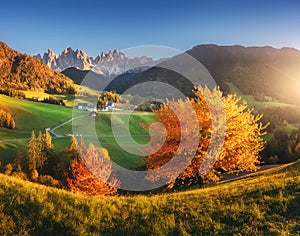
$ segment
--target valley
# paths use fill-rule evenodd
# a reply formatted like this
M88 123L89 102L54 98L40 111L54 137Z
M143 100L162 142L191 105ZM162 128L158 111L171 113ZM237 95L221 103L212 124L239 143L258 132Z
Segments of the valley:
M12 112L14 115L17 125L15 130L0 129L0 162L5 166L17 152L18 150L27 153L27 149L28 143L32 130L39 131L43 131L47 128L52 129L72 119L73 107L66 107L12 98L0 94L0 103L6 105L2 107ZM140 158L130 154L118 147L111 130L110 125L111 114L109 112L97 114L96 120L96 130L100 141L103 146L109 150L111 158L119 164L127 168L141 167ZM151 123L155 118L152 113L138 112L133 112L131 119L131 128L132 134L137 142L145 143L148 139L148 132L140 126L140 122L147 124ZM55 132L59 137L53 137L53 142L57 153L67 148L70 143L70 137L65 136L73 133L72 128L72 122L70 122L56 129ZM76 114L80 114L87 117L89 113L85 111L76 111ZM120 126L123 122L122 117L124 113L121 112L116 115L120 117Z
M57 55L50 49L43 56L39 54L33 57L17 52L4 43L0 42L0 118L0 235L196 235L200 232L204 235L300 235L299 219L300 112L299 93L297 89L299 81L300 50L286 48L200 45L185 52L202 63L215 80L217 86L210 88L204 84L193 84L177 72L164 68L161 63L180 63L185 53L169 58L131 57L120 51L115 50L92 57L80 49L67 48ZM166 92L147 85L151 81L169 84L184 94L185 99L176 99ZM141 83L146 83L129 94L122 94L126 89ZM218 114L217 124L213 121L210 103ZM100 148L92 143L93 134L99 140ZM112 161L128 171L113 168ZM157 137L158 143L152 142L152 133ZM149 127L156 122L160 122L161 126ZM113 133L115 128L122 130L119 134ZM129 152L136 148L135 155ZM137 145L150 143L145 147ZM184 169L178 169L184 163Z

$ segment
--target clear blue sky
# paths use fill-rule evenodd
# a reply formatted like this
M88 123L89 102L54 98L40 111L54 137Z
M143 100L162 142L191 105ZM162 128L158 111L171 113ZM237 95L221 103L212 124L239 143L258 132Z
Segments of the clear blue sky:
M82 49L92 56L114 48L121 49L139 45L154 44L169 46L182 50L186 50L198 44L213 43L223 45L237 44L242 45L270 45L276 47L286 46L300 48L300 1L285 0L281 1L256 0L250 1L207 1L181 0L177 1L151 0L128 1L124 0L99 0L71 1L67 0L27 1L5 0L0 2L0 39L18 51L30 54L42 53L51 47L57 54L67 46Z

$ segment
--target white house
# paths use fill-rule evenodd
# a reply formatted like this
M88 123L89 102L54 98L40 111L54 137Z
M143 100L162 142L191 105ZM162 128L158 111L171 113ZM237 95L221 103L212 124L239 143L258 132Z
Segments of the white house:
M90 112L96 112L97 111L97 107L95 106L87 106L87 110Z
M87 103L79 103L78 105L78 109L81 110L86 110L87 108Z

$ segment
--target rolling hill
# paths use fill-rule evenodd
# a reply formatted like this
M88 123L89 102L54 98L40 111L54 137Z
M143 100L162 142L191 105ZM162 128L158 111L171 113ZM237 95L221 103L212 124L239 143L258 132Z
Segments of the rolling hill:
M231 82L240 89L243 93L252 95L256 93L262 93L277 99L281 101L299 105L300 97L299 91L300 85L300 73L299 69L300 63L300 51L292 48L285 48L277 49L270 47L253 47L231 46L203 45L199 45L186 52L194 57L204 65L212 75L216 82L226 89L226 84L223 83Z
M0 41L0 92L5 94L9 94L15 90L27 90L59 94L70 94L75 92L74 82L66 76L60 73L54 71L50 69L40 61L32 57L25 54L22 54L12 49L7 45Z
M89 80L96 81L100 80L101 82L102 80L105 82L109 81L109 77L105 76L101 74L98 74L92 71L88 70L81 70L74 67L70 67L61 72L63 74L72 79L75 83L80 85L87 76Z
M3 164L9 162L10 158L16 154L18 150L25 152L27 151L28 139L32 130L35 130L36 132L45 130L45 128L52 127L64 122L72 117L72 109L67 107L24 100L14 98L3 95L0 95L0 108L9 111L13 116L16 122L16 129L12 130L8 129L0 128L0 161ZM61 150L67 147L69 140L63 140L54 140L57 150ZM5 140L11 140L8 142Z
M12 113L16 123L16 129L12 130L3 128L0 128L0 161L3 165L7 164L16 153L19 150L25 153L27 152L28 140L30 137L32 130L39 131L43 131L47 128L53 128L71 120L73 113L73 108L42 103L18 99L6 96L0 94L0 109L4 109ZM95 126L98 137L102 145L108 149L111 158L119 164L127 168L133 168L142 166L140 157L129 153L122 149L117 143L114 137L111 127L111 114L109 113L99 114L96 118ZM155 119L155 115L151 113L135 112L130 119L130 132L137 137L133 137L137 142L146 143L148 140L148 131L143 129L140 124L142 122L146 124L150 123ZM69 138L63 136L68 134L72 134L72 122L70 122L55 130L56 134L63 137L52 139L57 153L63 150L69 146ZM117 116L119 125L125 125L126 117L124 113L114 114L115 119ZM88 116L88 112L76 110L75 116L79 116L84 115ZM79 122L75 125L85 126L86 125Z
M0 235L6 235L136 235L241 235L300 235L299 223L300 217L299 211L300 203L300 180L299 171L300 163L298 162L277 172L261 176L243 179L203 189L179 193L152 195L103 197L88 197L29 182L0 174Z

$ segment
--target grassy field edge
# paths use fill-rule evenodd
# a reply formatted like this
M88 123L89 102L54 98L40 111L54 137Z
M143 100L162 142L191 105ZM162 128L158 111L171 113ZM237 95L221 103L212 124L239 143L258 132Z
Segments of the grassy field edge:
M67 235L167 235L214 235L218 234L253 235L300 235L299 221L300 217L298 210L300 206L300 178L299 173L300 161L278 172L241 180L199 190L194 190L180 193L164 194L148 196L143 195L133 196L95 197L88 198L79 194L75 194L65 191L39 185L11 177L0 175L0 216L1 222L0 235L23 234L39 235L44 234Z

